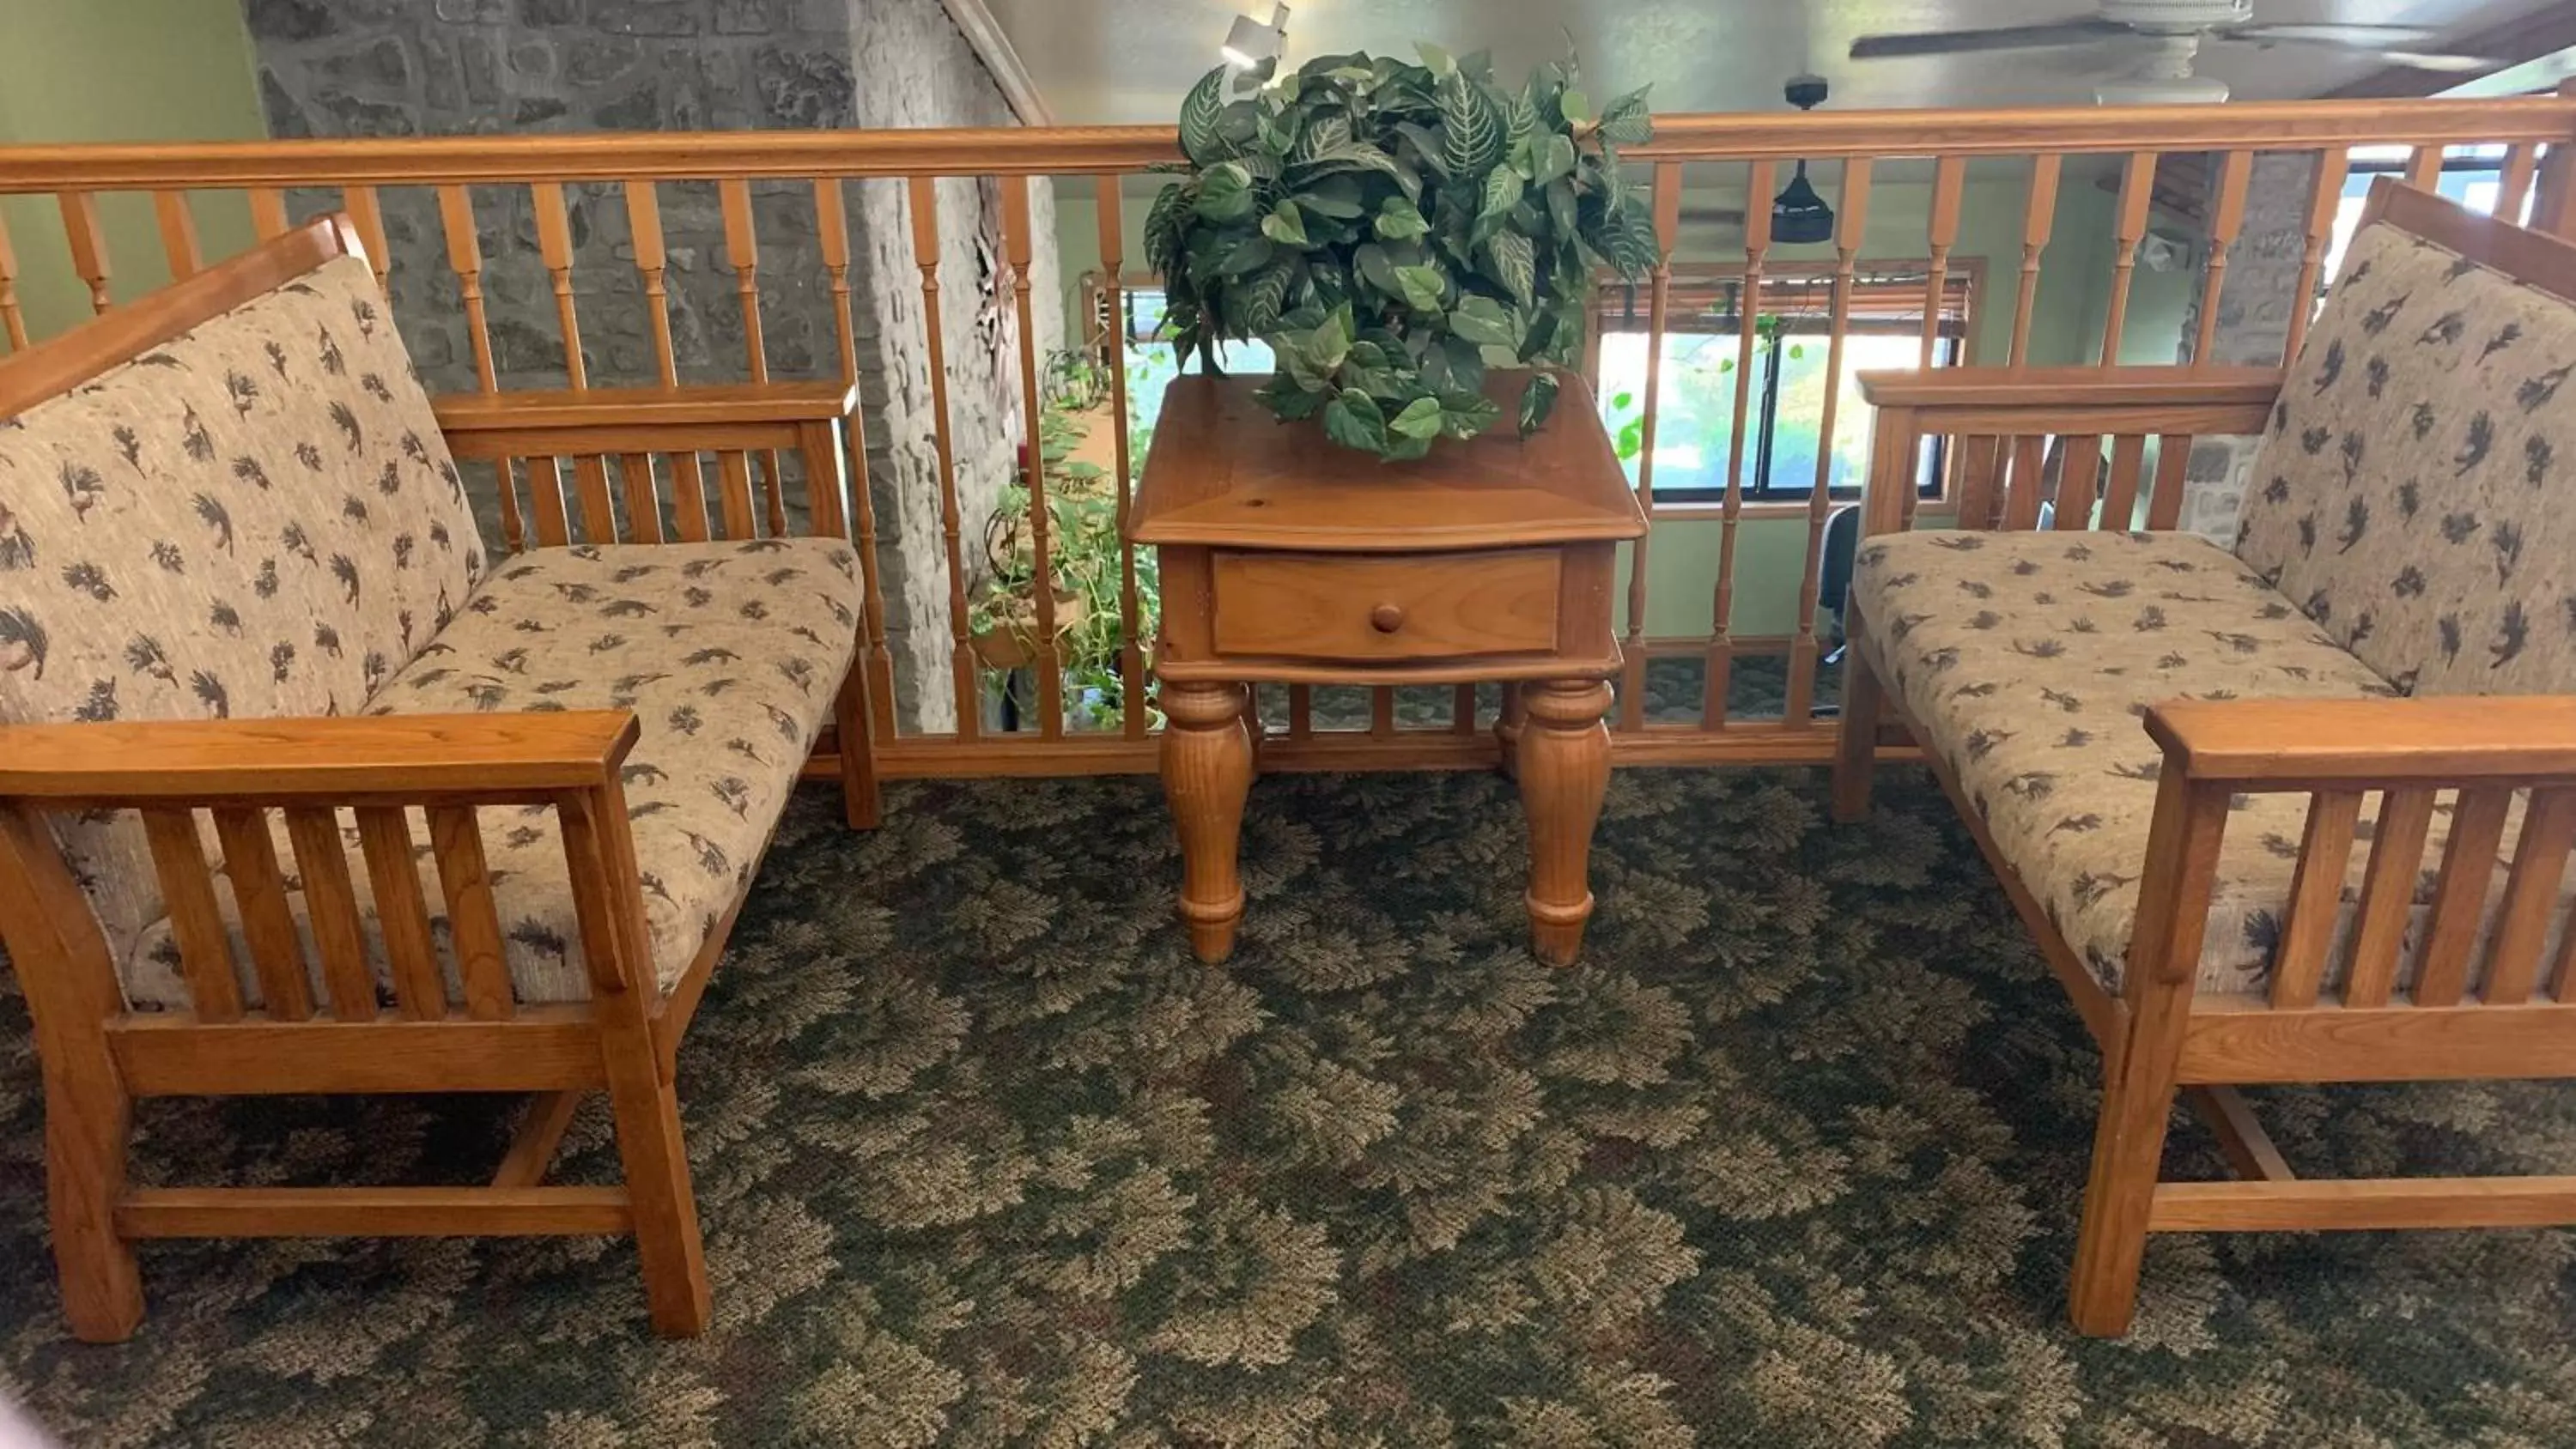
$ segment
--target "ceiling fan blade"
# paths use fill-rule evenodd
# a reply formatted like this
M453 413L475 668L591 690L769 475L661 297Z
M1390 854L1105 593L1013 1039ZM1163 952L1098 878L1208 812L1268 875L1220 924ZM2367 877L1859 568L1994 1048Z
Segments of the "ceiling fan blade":
M2430 27L2353 23L2255 22L2219 28L2215 33L2228 39L2311 43L2349 48L2406 49L2422 50L2439 42L2442 32Z
M2374 57L2394 66L2446 73L2471 73L2494 70L2506 63L2496 58L2435 51L2414 50L2361 40L2330 39L2319 36L2250 35L2240 31L2220 33L2212 37L2218 41L2266 47L2281 44L2304 46Z
M1999 50L2071 46L2127 36L2135 32L2122 23L2094 16L2051 23L1972 30L1871 35L1855 38L1848 52L1852 60L1977 53Z

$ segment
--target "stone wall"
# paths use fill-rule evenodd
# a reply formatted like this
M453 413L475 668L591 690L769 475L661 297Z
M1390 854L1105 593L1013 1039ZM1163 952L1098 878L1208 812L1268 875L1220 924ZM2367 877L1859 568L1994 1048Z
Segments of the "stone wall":
M276 137L636 130L820 129L1016 125L1000 91L936 0L244 0L269 127ZM899 723L909 730L955 727L948 593L921 288L904 182L844 182L851 232L854 327ZM1001 234L1000 183L962 178L939 181L940 276L955 464L968 550L1012 472L1023 428L1015 320ZM741 381L748 376L743 317L715 185L688 181L658 185L676 372L683 382ZM762 181L751 186L765 357L773 378L831 378L840 368L829 280L821 264L811 184ZM572 283L591 385L653 383L658 364L621 187L577 182L565 188L574 246ZM552 284L537 251L533 205L526 187L474 187L472 194L496 373L503 388L563 387L567 376ZM426 382L436 391L476 386L460 297L434 195L413 187L382 193L396 316ZM1041 356L1063 338L1051 188L1032 194L1034 333ZM298 215L337 204L324 193L293 198Z
M2314 175L2314 158L2298 153L2260 153L2254 159L2243 222L2225 274L2210 358L2191 357L2199 326L2197 296L2184 319L2178 361L2271 366L2281 362L2293 317L2313 300L2299 295L2298 280L2304 257L2306 212ZM2182 528L2232 546L2256 439L2214 438L2196 440L2187 464ZM2212 167L2210 210L2215 206L2216 169Z

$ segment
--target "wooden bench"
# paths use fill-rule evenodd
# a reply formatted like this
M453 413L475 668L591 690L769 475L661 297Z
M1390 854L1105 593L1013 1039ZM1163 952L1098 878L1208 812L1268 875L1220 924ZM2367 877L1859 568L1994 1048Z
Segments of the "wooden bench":
M45 1087L50 1221L68 1316L80 1338L121 1340L143 1313L132 1241L164 1236L633 1234L655 1330L685 1336L705 1327L709 1293L678 1113L675 1053L799 771L828 732L853 826L875 821L842 424L854 398L839 385L522 394L431 406L343 219L314 223L0 364L0 935L30 1004ZM535 1106L487 1187L132 1188L125 1178L130 1103L155 1094L535 1092ZM607 1188L545 1185L546 1168L582 1094L608 1093L625 1181ZM485 550L454 457L527 461L528 508L507 511L510 555ZM756 501L752 460L768 449L797 460L806 485L795 533L774 462Z

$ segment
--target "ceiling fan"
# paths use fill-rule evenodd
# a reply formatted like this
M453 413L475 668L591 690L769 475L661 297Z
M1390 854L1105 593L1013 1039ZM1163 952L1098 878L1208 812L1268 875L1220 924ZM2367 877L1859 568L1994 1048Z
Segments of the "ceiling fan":
M2415 26L2313 22L2256 22L2251 0L2100 0L2097 13L2053 22L1982 29L1868 35L1853 41L1849 55L1856 60L1982 53L1996 50L2073 48L2109 41L2143 40L2149 47L2130 75L2097 85L2097 97L2105 104L2218 102L2229 96L2225 82L2193 74L2192 65L2203 43L2307 46L2369 55L2388 64L2428 70L2465 72L2492 68L2499 63L2489 58L2438 51L2438 30Z

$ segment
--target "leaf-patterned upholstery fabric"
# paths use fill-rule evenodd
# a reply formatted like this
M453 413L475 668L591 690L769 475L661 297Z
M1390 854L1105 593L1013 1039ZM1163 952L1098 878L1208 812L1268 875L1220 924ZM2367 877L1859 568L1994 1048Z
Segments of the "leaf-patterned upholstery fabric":
M740 899L853 657L860 593L853 550L841 540L806 538L688 544L545 548L506 559L441 635L366 704L368 714L626 709L636 712L640 733L623 771L657 983L666 991L680 978L720 918ZM558 822L549 808L489 807L478 813L517 999L528 1002L581 1000L590 994ZM165 927L153 928L131 966L128 991L139 1002L184 1005L185 990ZM413 821L442 961L452 953L424 825ZM352 869L372 951L378 935L363 869ZM389 966L374 961L380 992L390 993ZM257 982L244 973L245 1000L257 1000ZM281 823L280 860L292 860Z
M450 457L367 265L344 257L0 424L0 722L328 715L353 711L432 639L484 573L483 549ZM126 814L100 823L59 817L54 825L116 951L125 953L162 909L138 823Z
M2180 698L2390 696L2394 689L2231 555L2196 536L2175 533L1927 532L1871 539L1859 552L1853 589L1866 646L1927 747L1951 768L2006 859L2105 987L2117 990L2134 919L2162 753L2141 726L2147 706ZM2199 978L2203 990L2255 990L2267 978L2306 813L2304 796L2242 796L2229 821ZM2428 861L2438 862L2448 815L2437 817ZM2355 884L2368 852L2354 852Z
M2361 232L2292 374L2255 461L2237 553L2365 662L2406 691L2422 694L2576 692L2576 409L2576 389L2560 392L2576 367L2576 306L2388 225Z

